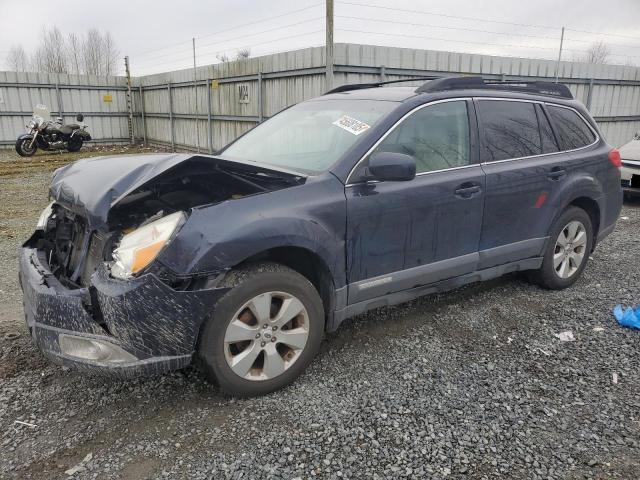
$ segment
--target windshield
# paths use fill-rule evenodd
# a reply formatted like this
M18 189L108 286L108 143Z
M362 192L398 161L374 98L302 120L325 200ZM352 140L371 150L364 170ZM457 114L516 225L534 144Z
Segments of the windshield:
M34 118L38 118L44 121L50 121L50 118L51 119L49 110L47 106L40 104L39 104L34 107L33 116Z
M359 137L376 124L379 119L398 105L394 102L363 100L328 100L304 102L296 105L278 114L250 131L222 152L222 157L232 160L249 161L272 165L309 174L316 174L325 171L333 164L356 142Z

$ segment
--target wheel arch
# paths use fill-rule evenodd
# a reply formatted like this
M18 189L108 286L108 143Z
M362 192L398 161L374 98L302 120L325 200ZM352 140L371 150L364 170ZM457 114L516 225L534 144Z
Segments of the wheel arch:
M601 208L597 201L590 197L586 196L579 196L568 203L565 209L572 206L580 208L588 214L591 220L593 232L593 237L592 248L595 248L596 239L598 238L598 233L600 228L601 214Z
M335 307L336 302L335 297L335 285L332 273L329 267L320 255L306 248L297 246L283 246L281 247L275 247L264 250L245 259L232 267L231 270L247 264L267 261L281 264L290 268L305 277L316 289L322 300L325 315L325 319L329 318Z

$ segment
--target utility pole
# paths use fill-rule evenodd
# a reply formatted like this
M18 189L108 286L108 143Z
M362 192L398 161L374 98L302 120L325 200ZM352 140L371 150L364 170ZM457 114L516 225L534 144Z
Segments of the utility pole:
M126 100L128 115L128 127L131 146L135 144L134 132L133 127L133 111L132 104L131 81L129 61L129 57L125 55L125 68L127 83L127 87Z
M334 0L326 0L326 40L325 49L326 71L326 89L327 91L333 88L334 74L333 68L334 66L334 41L333 37L334 9Z
M563 46L565 27L563 26L562 28L561 35L559 51L556 67L555 83L558 83L559 76L560 64Z
M195 108L196 120L195 118L196 126L196 139L197 153L200 153L199 123L198 114L199 114L198 101L197 82L196 59L196 55L195 38L192 38L193 52L193 70L194 88L195 104Z

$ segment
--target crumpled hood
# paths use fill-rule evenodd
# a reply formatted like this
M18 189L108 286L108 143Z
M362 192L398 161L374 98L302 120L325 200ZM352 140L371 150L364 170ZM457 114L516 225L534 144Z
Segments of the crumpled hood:
M109 210L119 201L134 190L155 177L173 167L193 157L193 154L144 154L140 155L94 157L80 160L55 171L50 188L50 195L57 203L86 218L89 228L94 229L106 224Z

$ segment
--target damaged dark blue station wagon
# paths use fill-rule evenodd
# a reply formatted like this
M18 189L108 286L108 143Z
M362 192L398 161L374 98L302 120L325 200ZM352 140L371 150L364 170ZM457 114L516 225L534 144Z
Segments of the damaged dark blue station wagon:
M64 167L55 172L49 194L54 202L42 213L35 232L21 250L20 275L27 323L36 344L49 360L65 365L129 375L179 369L195 362L228 393L241 396L261 394L283 387L303 371L317 352L324 332L335 330L344 319L368 310L526 269L530 278L546 288L559 289L572 285L582 272L595 245L613 230L622 202L618 152L607 145L591 116L563 85L537 82L509 84L470 77L432 80L418 88L405 86L381 88L382 84L347 85L285 110L252 130L214 156L177 154L90 158Z

